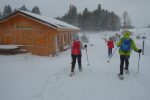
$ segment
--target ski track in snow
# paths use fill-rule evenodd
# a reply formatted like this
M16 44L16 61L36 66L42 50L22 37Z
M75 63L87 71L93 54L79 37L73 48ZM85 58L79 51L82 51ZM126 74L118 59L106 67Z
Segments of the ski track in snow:
M63 80L60 80L63 78L64 80L64 75L65 76L67 72L67 68L65 68L59 72L54 74L55 75L50 76L49 78L42 87L41 91L39 92L41 93L35 96L33 96L39 98L40 96L41 100L48 100L48 98L47 97L54 92L56 91L54 90L56 90L61 87L62 87L65 81Z
M149 90L138 78L134 73L132 70L130 75L125 75L125 80L121 80L117 79L117 75L116 71L114 71L112 72L111 68L108 68L112 66L107 65L107 61L104 66L107 66L107 68L103 69L103 72L99 70L97 70L101 72L94 71L94 66L101 65L96 63L96 64L93 63L95 62L93 61L97 59L94 59L90 61L93 62L91 65L86 67L84 71L80 73L76 72L76 73L73 77L69 77L66 70L68 69L66 68L65 67L62 71L55 74L49 78L42 88L40 95L41 100L49 100L49 98L53 98L51 99L56 100L59 98L63 97L63 100L67 99L71 99L71 96L65 96L65 93L60 91L65 91L64 87L68 88L68 84L66 87L66 81L70 82L68 80L68 79L72 79L70 80L76 82L76 80L80 81L80 80L75 78L79 77L84 78L85 82L82 82L78 85L82 85L86 84L86 80L90 83L88 84L94 85L91 83L93 82L100 81L98 80L104 81L99 83L101 84L101 83L105 86L108 86L108 88L104 87L106 88L103 90L106 90L108 94L109 94L116 99L112 99L115 100L119 99L119 97L116 97L118 95L115 93L109 93L108 89L109 90L114 89L118 87L118 85L123 86L126 90L127 93L128 91L128 85L132 85L134 89L141 90L148 95L144 98L142 97L143 100L148 100L149 96L148 97ZM82 98L80 99L77 97L78 100L89 99L87 100L92 100L92 98L88 98L80 96ZM87 71L89 75L91 76L87 75L80 76L78 75L87 74ZM102 75L103 78L101 80L101 77L99 78L96 77L99 76ZM104 100L110 99L105 96ZM123 97L126 98L121 100L129 100L129 98L127 98ZM94 94L89 94L92 96L90 97L94 97ZM105 59L99 59L97 60L102 60L105 61ZM69 86L70 91L71 93L71 86ZM90 82L88 78L88 77L90 77ZM115 95L117 95L116 96L112 96L112 94ZM97 51L95 54L96 57L97 53ZM119 91L121 91L120 88L119 86ZM96 88L93 86L92 86L92 88ZM95 77L93 80L92 77ZM99 91L99 92L103 92L104 91ZM127 96L125 93L124 96ZM98 39L97 37L94 39ZM73 88L77 88L79 87L75 87ZM137 95L137 99L139 98ZM95 44L96 46L96 43L92 43ZM93 46L92 49L94 50ZM95 91L90 90L93 92ZM102 89L103 89L102 87L100 86ZM84 88L82 89L85 89L85 86ZM86 88L90 88L88 87L86 87ZM133 96L131 95L130 95L131 97ZM89 55L90 57L90 52ZM99 54L102 55L104 54ZM113 55L116 56L118 55ZM90 68L92 68L93 66L93 69ZM99 84L94 84L97 85ZM93 36L92 38L94 38ZM116 66L118 66L117 64ZM122 91L124 91L123 89ZM139 94L141 94L140 92ZM136 95L135 93L134 95ZM117 81L114 81L115 80ZM139 87L141 88L138 88Z

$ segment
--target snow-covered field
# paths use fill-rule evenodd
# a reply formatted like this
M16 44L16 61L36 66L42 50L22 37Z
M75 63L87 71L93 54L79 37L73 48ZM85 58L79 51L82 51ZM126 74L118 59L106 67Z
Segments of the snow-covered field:
M150 51L149 53L150 47L150 31L147 31L146 35L149 38L145 40L146 45L145 48L145 54L141 56L139 73L137 73L138 63L139 56L138 53L132 52L130 59L130 63L129 67L130 73L129 75L125 75L125 80L119 80L117 76L119 72L119 65L120 61L118 52L117 51L109 63L107 63L108 58L107 55L107 49L106 44L102 37L100 33L88 35L90 41L88 47L88 54L90 65L87 65L86 51L84 49L82 52L82 60L83 72L79 72L77 66L75 71L76 73L74 77L69 77L70 70L71 66L71 61L70 50L64 52L55 57L44 57L27 54L21 55L16 55L8 56L0 55L0 100L150 100L150 77L149 79L150 73ZM135 40L136 44L141 49L143 40Z

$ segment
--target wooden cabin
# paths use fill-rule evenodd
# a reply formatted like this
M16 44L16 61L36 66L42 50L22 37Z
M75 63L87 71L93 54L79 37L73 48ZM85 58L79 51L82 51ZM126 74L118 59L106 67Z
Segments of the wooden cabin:
M80 29L79 28L64 22L54 19L31 13L32 12L28 12L19 10L8 16L0 20L0 45L22 45L22 46L26 51L36 55L45 56L54 55L64 49L64 47L69 45L71 42L73 34L77 34Z

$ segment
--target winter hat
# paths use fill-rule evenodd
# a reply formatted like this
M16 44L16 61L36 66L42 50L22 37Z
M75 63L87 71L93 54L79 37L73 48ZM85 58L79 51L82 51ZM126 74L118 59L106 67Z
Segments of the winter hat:
M131 34L131 32L129 31L124 31L123 35L124 33L124 37L129 38Z
M73 36L73 40L79 40L79 38L78 34L76 34Z

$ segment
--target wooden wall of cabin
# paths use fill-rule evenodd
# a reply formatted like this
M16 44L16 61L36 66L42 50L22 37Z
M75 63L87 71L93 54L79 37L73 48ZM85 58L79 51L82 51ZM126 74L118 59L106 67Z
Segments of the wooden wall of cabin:
M54 53L55 48L54 47L54 39L53 39L55 35L54 35L56 32L56 30L55 30L35 21L31 19L18 14L14 17L10 18L3 23L0 24L0 39L1 37L0 43L3 44L11 44L24 45L24 47L27 51L32 53L33 54L44 56L47 56Z

